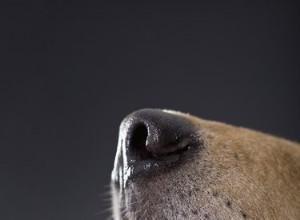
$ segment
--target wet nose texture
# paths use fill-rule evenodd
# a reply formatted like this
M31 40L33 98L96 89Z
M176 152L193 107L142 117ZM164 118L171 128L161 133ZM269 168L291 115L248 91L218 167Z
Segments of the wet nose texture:
M152 158L163 158L173 154L179 154L187 150L195 143L196 137L195 127L189 120L182 116L165 112L160 110L148 109L142 109L131 114L126 118L125 118L123 123L125 123L127 128L126 139L126 147L129 159L132 158L137 161Z

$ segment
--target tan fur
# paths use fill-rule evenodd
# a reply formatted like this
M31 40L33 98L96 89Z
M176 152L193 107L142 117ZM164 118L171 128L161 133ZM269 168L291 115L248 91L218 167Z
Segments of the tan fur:
M215 122L209 122L193 117L187 117L196 123L205 135L213 137L206 142L207 149L215 168L222 177L215 183L216 189L229 195L232 201L232 206L240 210L247 210L247 215L255 219L263 218L268 219L300 219L300 148L299 144L248 129L235 127Z
M202 139L204 148L187 161L174 168L159 172L137 179L129 185L125 193L126 198L123 205L124 219L296 219L300 219L300 144L249 129L229 125L222 123L204 120L193 116L176 112L167 111L171 114L175 114L190 121L197 127L198 135ZM116 195L115 203L121 202ZM116 219L121 218L115 214Z

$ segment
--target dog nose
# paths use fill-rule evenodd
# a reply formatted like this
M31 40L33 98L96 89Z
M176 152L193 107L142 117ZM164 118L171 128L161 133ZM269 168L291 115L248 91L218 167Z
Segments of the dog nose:
M124 119L123 124L123 128L126 133L126 148L128 152L129 158L133 158L136 160L141 160L151 158L163 157L171 154L178 153L188 148L190 144L193 127L192 123L182 116L165 112L161 110L149 109L143 109L145 110L140 110L133 113Z
M194 146L200 146L199 139L194 124L182 114L170 111L151 109L143 109L132 113L123 120L120 127L118 145L112 177L113 182L121 186L125 187L129 179L131 179L141 173L158 169L162 167L168 167L172 164L177 164L176 162L183 159L187 152L194 153L193 149L198 149Z

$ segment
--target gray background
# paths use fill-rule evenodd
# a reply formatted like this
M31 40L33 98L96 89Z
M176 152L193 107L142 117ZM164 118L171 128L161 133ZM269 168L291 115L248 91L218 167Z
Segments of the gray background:
M29 1L19 2L11 1L7 3L1 2L0 13L1 34L0 99L0 220L90 220L103 219L109 215L105 211L109 206L108 187L116 148L119 122L130 112L140 108L150 107L176 109L206 118L257 129L295 140L300 140L299 42L300 36L299 7L296 1L258 1L151 1L135 3L122 3L114 1Z

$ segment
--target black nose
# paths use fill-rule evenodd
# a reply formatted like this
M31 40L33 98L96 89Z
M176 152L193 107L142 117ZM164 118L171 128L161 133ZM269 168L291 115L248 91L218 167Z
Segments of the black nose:
M134 157L141 160L153 157L161 157L172 154L181 152L189 147L194 131L194 127L190 121L181 116L165 112L160 110L149 109L145 109L134 112L123 121L124 130L127 128L126 143L128 152L130 157Z
M195 127L192 122L182 115L173 112L171 113L166 111L151 109L144 109L132 113L125 118L121 124L119 138L119 144L116 157L114 170L112 178L120 181L124 176L127 178L135 172L146 172L146 167L150 169L155 166L168 164L170 161L174 162L174 157L176 160L180 157L193 146L196 144L199 139L197 137Z

